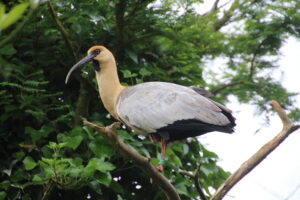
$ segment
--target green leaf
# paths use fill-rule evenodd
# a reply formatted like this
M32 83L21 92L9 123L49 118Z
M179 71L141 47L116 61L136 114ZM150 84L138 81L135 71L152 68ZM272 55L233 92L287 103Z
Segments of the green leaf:
M141 147L138 149L139 153L140 153L148 158L150 158L151 157L147 149L142 147Z
M120 194L124 194L125 192L123 188L118 182L114 181L112 181L110 185L110 188L114 190L116 192L114 193Z
M105 173L114 169L115 169L115 167L112 163L104 161L101 159L95 158L93 158L89 161L88 166L90 166L95 167L93 168L101 172Z
M43 182L43 177L42 179L41 174L36 174L35 176L34 174L32 181L35 182L39 183Z
M6 192L2 191L0 193L0 200L4 200L5 199L7 195Z
M206 164L201 165L200 169L207 177L208 175L213 173L215 168L216 168L216 165L214 164L210 164L204 163Z
M0 189L4 190L8 190L7 189L10 185L10 181L6 180L0 183Z
M87 133L88 137L90 140L94 140L93 132L91 128L86 126L83 126L82 129Z
M86 177L92 177L93 176L96 169L91 165L87 165L83 170L83 176Z
M214 158L218 158L217 154L208 150L205 148L203 148L203 156L205 157Z
M136 53L128 50L126 50L126 51L128 55L134 62L134 63L138 64L138 58Z
M130 72L132 71L126 70L121 70L121 71L123 74L124 78L130 78L135 77L138 75L135 73Z
M12 44L8 44L6 45L1 48L0 49L0 55L5 55L10 56L16 53L17 52L13 45Z
M54 130L53 127L45 125L46 126L41 127L41 129L40 130L36 130L30 127L25 127L25 133L30 135L30 136L35 144L36 141L38 141L42 138L45 138L46 137Z
M117 195L117 200L125 200L119 195Z
M5 7L1 2L0 5L0 24L1 22L1 21L5 13Z
M153 73L151 72L145 68L141 68L139 71L139 73L143 76L149 76Z
M109 187L110 184L112 180L111 174L109 173L101 173L101 174L97 176L97 180L102 184L108 187Z
M182 144L183 151L183 155L186 155L189 151L189 146L186 144Z
M91 151L98 157L108 157L108 158L112 156L114 153L113 149L108 145L102 142L102 143L98 141L94 141L90 143L88 144L90 145L88 145Z
M25 156L25 153L23 151L19 151L12 154L13 159L14 158L20 160Z
M11 9L11 10L8 14L4 14L2 17L2 20L0 22L0 30L3 30L17 21L22 15L25 11L29 4L30 3L22 3L18 5L17 5Z
M182 163L180 159L177 155L173 154L174 155L170 155L170 159L174 165L175 164L177 166L181 167L182 165Z
M158 165L159 165L160 160L156 158L151 158L150 160L151 164L155 166Z
M187 195L188 193L187 189L184 182L180 182L174 185L174 186L179 194L182 194Z
M33 159L33 158L28 156L24 158L26 159L23 160L23 165L24 163L25 168L27 171L30 170L34 169L37 165L37 164Z
M69 147L73 149L73 150L77 149L77 148L80 144L82 142L83 138L81 135L77 135L79 136L72 137L67 141L66 146L67 147Z
M66 146L68 144L65 142L61 143L49 142L48 148L49 147L51 149L60 149Z
M90 180L89 185L96 193L101 194L102 194L101 187L100 183L99 182L95 180L96 181L91 181Z

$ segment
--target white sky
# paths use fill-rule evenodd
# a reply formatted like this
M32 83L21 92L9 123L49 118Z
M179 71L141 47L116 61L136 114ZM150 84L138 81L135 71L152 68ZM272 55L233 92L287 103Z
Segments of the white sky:
M300 131L298 130L290 135L286 140L252 171L237 184L227 195L223 200L300 200ZM282 127L282 123L276 114L271 117L269 126L265 125L263 116L254 116L254 107L249 105L241 104L237 102L235 97L230 98L231 103L226 105L232 109L237 120L237 125L235 133L231 135L214 132L199 137L199 140L210 150L215 152L219 155L220 159L219 165L228 171L233 172L263 145L279 133ZM281 49L281 56L279 62L280 68L275 70L274 78L282 83L285 88L292 92L300 92L299 76L300 72L300 41L290 37ZM196 8L198 12L203 13L210 9L214 1L204 0L204 5ZM224 60L217 59L208 64L210 70L212 68L224 67ZM300 95L298 95L295 106L300 107ZM227 1L221 0L220 5ZM226 7L230 6L229 3Z
M300 132L297 131L293 133L273 152L258 166L236 185L223 200L257 200L300 200L300 161L299 157L300 153ZM233 172L264 144L274 137L282 129L282 124L279 118L275 115L271 118L269 126L264 125L264 120L263 116L255 116L253 106L239 104L235 98L231 98L231 103L226 106L234 111L234 115L237 119L237 125L235 133L231 135L219 133L210 133L203 136L199 137L200 141L206 145L208 149L217 153L221 160L219 164L226 170ZM281 50L282 55L279 62L280 66L278 70L279 73L275 73L275 78L279 79L277 75L283 73L283 77L280 78L284 87L293 92L300 92L299 78L300 70L299 62L300 42L293 38L289 38ZM217 60L211 63L212 67L222 64L222 60ZM297 103L295 106L300 107L300 94L297 97ZM256 133L257 129L260 132Z

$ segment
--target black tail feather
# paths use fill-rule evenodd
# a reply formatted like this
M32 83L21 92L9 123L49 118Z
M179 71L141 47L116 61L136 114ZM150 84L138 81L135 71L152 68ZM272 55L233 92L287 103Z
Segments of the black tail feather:
M187 139L185 138L192 137L202 135L209 132L216 131L227 133L233 133L234 131L233 127L235 126L234 119L231 115L232 119L229 125L225 126L219 126L206 123L202 122L198 120L181 120L160 129L159 128L155 134L154 132L154 136L159 140L162 138L168 138L169 141L180 140Z

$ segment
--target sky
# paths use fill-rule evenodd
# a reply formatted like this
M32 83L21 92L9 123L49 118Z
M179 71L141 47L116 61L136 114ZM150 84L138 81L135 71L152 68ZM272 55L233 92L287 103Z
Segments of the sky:
M300 131L298 130L292 134L259 165L235 186L227 195L223 200L251 200L255 199L270 200L300 200L300 161L299 157L300 153ZM217 133L210 133L198 138L210 150L215 152L219 155L220 159L219 165L228 171L233 172L263 145L279 133L282 128L282 124L278 116L275 114L271 117L269 127L264 124L265 120L263 116L254 115L255 111L253 106L238 103L235 97L230 97L230 103L225 106L230 108L237 120L236 132L232 135ZM281 54L279 62L280 67L274 74L274 78L282 82L283 86L292 92L300 92L299 76L300 72L299 60L300 42L294 38L289 38L281 49ZM224 65L224 61L217 59L208 64L212 69ZM295 106L300 107L300 95L296 95L297 102Z
M277 148L268 156L255 168L232 188L223 200L300 200L300 161L299 157L300 153L300 130L294 132ZM205 145L210 150L217 153L220 158L219 165L224 169L232 173L239 168L240 165L249 158L262 146L278 134L282 128L282 124L279 118L275 113L270 119L269 125L266 126L264 117L255 115L255 107L248 105L239 103L235 97L229 97L230 102L226 106L232 110L236 120L237 124L235 133L231 135L214 132L198 137L201 143ZM300 73L300 41L290 37L280 51L281 53L278 63L280 67L273 74L274 78L282 83L285 88L292 92L300 93L299 75ZM207 69L218 69L218 67L225 67L225 61L219 58L207 64ZM204 13L211 8L214 1L210 0L204 0L204 6L196 8L199 13ZM300 95L297 95L295 106L300 108ZM220 5L224 4L227 0L221 0ZM229 3L226 7L230 6Z

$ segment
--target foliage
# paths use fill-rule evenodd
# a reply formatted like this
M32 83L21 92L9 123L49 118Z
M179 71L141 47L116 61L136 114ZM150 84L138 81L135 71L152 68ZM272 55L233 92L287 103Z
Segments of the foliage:
M6 14L5 11L5 7L1 2L0 5L0 31L5 29L17 21L22 15L28 6L28 3L22 3L17 5L12 8L10 12Z
M210 89L216 100L225 103L229 94L236 96L240 102L256 105L264 114L270 111L267 102L274 98L289 110L292 117L299 119L299 110L293 106L293 95L272 78L272 73L276 68L280 48L288 36L300 37L299 26L299 1L293 0L257 1L235 0L229 8L213 9L204 15L198 14L195 10L195 5L202 6L202 1L167 0L158 2L151 0L88 0L84 1L66 0L56 0L36 6L26 1L12 1L0 4L0 97L1 125L0 158L0 199L87 199L164 199L164 194L138 169L115 153L113 148L96 132L86 127L79 126L78 119L86 118L100 125L109 124L114 121L107 113L99 99L91 65L85 68L65 87L64 80L67 71L86 51L92 45L99 44L107 46L115 55L119 66L121 81L128 85L149 81L164 81L178 83L184 85L198 85ZM179 168L191 172L200 167L199 183L209 197L211 190L216 188L230 175L217 165L218 158L216 154L207 150L196 138L189 138L186 143L176 142L167 149L168 160L164 174L172 182L183 199L198 199L199 195L190 177L179 173ZM145 138L132 134L128 129L119 130L120 137L131 147L151 160L152 164L158 164L160 147L151 143ZM203 71L207 71L206 61L220 57L225 58L227 62L225 69L209 74L209 81L203 79Z

